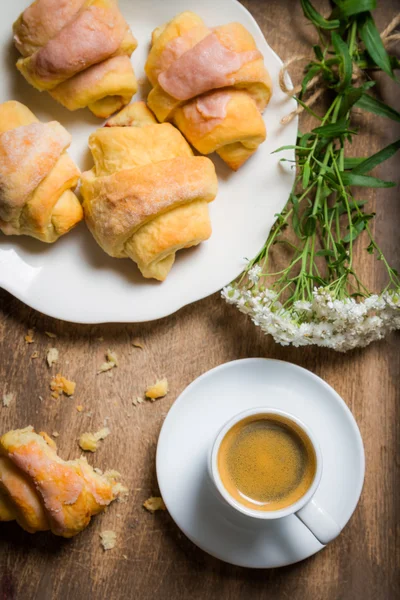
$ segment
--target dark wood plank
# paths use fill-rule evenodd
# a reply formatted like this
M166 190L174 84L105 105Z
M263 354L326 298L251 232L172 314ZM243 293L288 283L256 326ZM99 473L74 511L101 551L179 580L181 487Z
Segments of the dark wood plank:
M248 320L223 302L218 294L186 308L168 319L141 325L78 326L55 321L28 308L0 290L0 397L4 391L15 391L17 400L9 409L0 408L0 431L32 424L39 429L60 431L59 450L64 459L79 455L76 439L83 430L97 430L108 416L112 434L89 461L94 465L120 469L131 491L129 503L113 505L107 513L94 519L88 530L69 542L46 534L29 535L13 524L0 525L0 598L4 600L110 598L213 600L290 598L294 600L328 598L338 600L387 600L400 594L396 570L398 559L398 462L399 336L395 335L368 348L341 355L322 350L281 348L260 333ZM225 361L250 356L276 357L302 365L326 379L344 398L358 421L364 439L367 462L366 482L359 507L342 535L320 554L298 565L270 571L251 571L226 565L200 551L181 534L167 513L149 514L142 509L142 502L157 490L154 463L157 435L170 405L187 384L201 373ZM298 3L291 0L242 0L259 23L272 47L284 58L308 51L312 30L302 18ZM378 190L368 195L378 210L376 233L390 259L398 264L398 226L400 215L397 190ZM399 137L400 127L372 117L364 118L365 130L354 153L370 153ZM60 352L60 371L78 383L74 399L51 400L48 386L53 371L45 365L45 350L54 344ZM156 403L132 407L132 399L158 376L167 375L171 390L168 396ZM115 349L121 361L112 378L95 373L108 347ZM98 532L111 528L118 532L118 546L107 554L100 548ZM398 2L382 1L376 15L381 30L400 7ZM363 260L361 265L373 289L379 290L383 284L379 270ZM399 181L399 161L393 158L381 171L381 176ZM387 83L380 85L383 96L393 104L398 89ZM35 343L28 346L23 338L29 327L35 327ZM145 350L134 349L130 343L135 336L143 337ZM49 340L44 331L57 333L57 340ZM75 409L78 404L85 406L82 414ZM29 359L36 349L39 359Z

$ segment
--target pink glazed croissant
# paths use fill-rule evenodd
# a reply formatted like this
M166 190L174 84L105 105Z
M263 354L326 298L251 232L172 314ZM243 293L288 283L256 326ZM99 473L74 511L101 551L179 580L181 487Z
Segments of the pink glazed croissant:
M152 45L145 68L148 77L153 87L148 98L148 105L160 122L171 121L177 126L191 144L203 155L216 151L231 168L236 170L255 152L266 136L265 125L261 114L270 100L272 89L270 77L265 67L263 57L257 48L253 38L242 24L234 23L213 28L208 28L199 16L191 12L183 12L169 22L154 30L152 37Z
M55 443L45 433L37 434L31 426L24 429L10 431L0 438L0 522L16 520L21 527L31 533L50 530L57 535L68 538L77 534L89 524L91 517L104 510L121 493L125 493L126 489L117 480L119 473L112 471L99 474L88 464L85 458L67 461L62 460L57 454Z
M98 117L106 118L130 102L133 95L137 90L137 83L129 57L138 45L119 9L117 0L36 0L20 16L13 26L15 45L23 57L18 60L17 67L31 85L41 91L47 90L55 99L71 111L87 107Z

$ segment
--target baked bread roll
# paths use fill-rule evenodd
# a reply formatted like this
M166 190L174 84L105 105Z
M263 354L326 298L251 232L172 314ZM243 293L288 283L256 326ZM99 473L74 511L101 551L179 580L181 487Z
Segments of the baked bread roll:
M119 10L117 0L37 0L25 10L14 24L14 42L22 56L17 63L17 67L29 83L40 91L48 90L55 99L71 111L87 107L98 117L106 118L129 103L137 88L137 83L130 60L130 56L137 46L137 42Z
M271 80L252 36L241 23L233 23L209 29L197 14L185 11L153 32L152 45L145 68L146 73L153 87L148 97L148 105L159 121L172 121L199 152L206 154L216 151L232 169L237 170L256 150L266 137L265 125L261 114L269 102L272 91Z
M7 235L29 235L45 242L54 242L78 223L83 217L82 206L72 190L79 182L80 172L66 151L71 142L71 135L57 122L41 123L27 107L15 101L10 101L0 105L0 230Z
M169 273L178 250L196 245L210 237L211 231L208 203L215 199L217 191L217 180L214 165L208 158L195 156L180 132L169 123L159 124L143 102L138 102L127 107L104 127L91 135L89 142L95 165L91 171L83 173L81 190L86 223L99 245L111 256L120 258L129 257L136 263L144 277L163 281Z
M102 475L95 472L84 457L70 461L64 461L58 457L55 444L46 434L37 435L31 426L24 429L11 431L0 438L0 521L16 520L21 527L31 533L50 530L57 535L68 538L77 534L88 525L92 517L105 509L118 495L124 488L117 482L118 472L106 472Z

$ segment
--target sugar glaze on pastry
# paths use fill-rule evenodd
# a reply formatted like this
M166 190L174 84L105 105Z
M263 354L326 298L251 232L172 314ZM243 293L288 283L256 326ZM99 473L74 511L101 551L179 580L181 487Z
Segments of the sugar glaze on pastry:
M56 100L72 111L87 107L98 117L106 118L130 102L137 89L137 83L129 57L138 45L118 7L118 0L36 0L20 16L13 26L15 44L22 56L17 63L17 68L31 85L41 91L47 90Z
M17 101L10 101L0 105L0 230L7 235L28 235L45 242L53 242L66 233L84 217L80 202L73 192L80 178L80 172L66 151L71 144L71 135L57 122L41 123L27 107Z
M216 151L232 169L237 170L256 150L266 137L265 125L261 114L269 102L272 91L271 81L262 57L250 33L238 22L209 29L199 16L191 12L183 12L169 22L154 30L152 37L152 45L145 68L148 77L153 87L148 98L149 106L160 122L171 121L178 127L192 145L204 155Z
M102 475L94 471L83 456L77 460L63 461L57 454L55 443L45 433L37 434L31 426L24 429L10 431L0 438L0 522L16 520L21 527L31 533L50 530L57 535L68 538L77 534L88 525L92 517L105 509L125 488L117 481L119 474L114 471L106 472Z
M91 135L89 142L95 165L91 171L83 173L81 190L84 200L83 204L87 225L100 246L112 257L129 257L136 263L144 277L163 281L172 267L178 250L199 244L211 236L211 228L208 205L215 198L217 191L217 179L213 163L206 157L195 157L190 147L178 130L169 123L159 124L143 102L137 102L127 107L104 127Z

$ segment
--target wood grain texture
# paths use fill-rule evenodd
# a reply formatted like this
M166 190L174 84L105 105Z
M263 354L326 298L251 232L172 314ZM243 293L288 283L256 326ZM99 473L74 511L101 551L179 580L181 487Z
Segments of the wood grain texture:
M80 326L54 321L28 308L0 290L0 398L4 392L16 392L16 401L8 408L0 408L0 431L32 424L40 430L60 432L59 448L62 458L73 458L80 452L76 440L83 431L100 429L107 418L112 433L89 462L103 468L119 468L131 491L129 503L113 505L106 514L95 518L86 532L71 540L62 540L47 534L28 535L12 523L0 525L0 600L78 600L82 599L197 600L258 600L271 599L387 600L397 597L400 592L396 569L399 563L398 524L399 517L398 480L400 347L397 333L371 347L344 355L313 349L279 348L233 308L226 305L217 294L186 308L164 320L138 326L128 325ZM224 361L253 356L272 357L294 362L321 376L341 394L356 417L364 439L367 465L365 486L358 509L340 537L315 557L294 566L268 571L254 571L232 567L208 556L189 542L179 531L167 513L148 514L142 508L143 501L157 491L154 463L157 438L163 419L177 395L197 376ZM309 52L313 29L303 20L298 3L293 0L242 0L260 24L271 45L284 60L295 53ZM370 191L371 206L377 206L376 234L390 260L399 268L398 237L400 210L398 189ZM400 137L400 126L372 117L363 117L364 131L353 152L359 155L370 153ZM171 391L164 400L134 407L131 401L159 376L168 376ZM75 398L50 399L50 376L59 370L77 383ZM400 10L400 2L381 0L376 16L380 30ZM111 376L95 374L108 347L116 351L121 363ZM99 544L99 531L114 528L118 533L118 546L105 554ZM383 283L381 271L371 263L359 261L373 289L379 290ZM379 92L400 110L397 87L380 79ZM379 170L382 177L399 181L399 161L395 158ZM49 369L44 361L47 348L57 346L60 354L60 364ZM27 345L23 337L31 326L35 328L34 344ZM131 342L136 335L144 340L144 350L133 348ZM55 341L46 337L45 331L57 333ZM40 354L38 359L29 358L35 350ZM55 290L54 294L80 292ZM84 405L84 413L76 410L78 404Z

